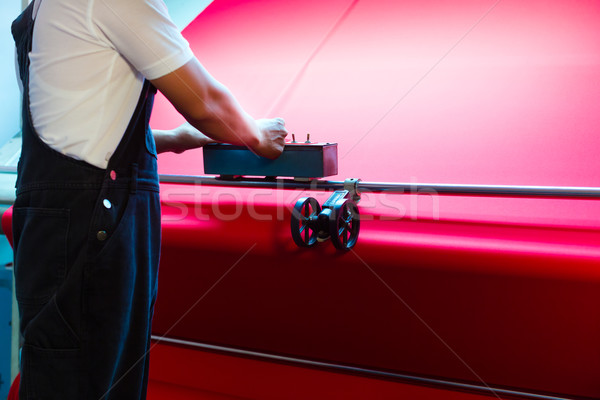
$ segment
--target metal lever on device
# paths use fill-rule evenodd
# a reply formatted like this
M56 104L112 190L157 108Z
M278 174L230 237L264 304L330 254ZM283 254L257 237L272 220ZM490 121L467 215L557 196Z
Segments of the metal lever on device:
M321 207L318 201L312 197L303 197L297 201L292 213L290 226L293 240L299 247L311 247L320 242L330 239L335 247L340 250L348 251L357 243L360 227L360 214L356 203L360 201L360 194L357 190L358 179L347 179L344 184L345 189L335 191Z

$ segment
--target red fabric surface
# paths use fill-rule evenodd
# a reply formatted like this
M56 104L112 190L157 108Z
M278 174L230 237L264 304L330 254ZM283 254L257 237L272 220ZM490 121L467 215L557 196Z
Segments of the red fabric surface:
M339 179L360 178L366 181L569 186L598 186L600 134L600 31L596 28L600 17L600 4L596 2L497 1L385 1L254 1L215 0L184 32L196 54L209 70L232 90L251 114L257 117L280 115L286 119L289 129L302 139L309 132L313 141L339 142ZM441 214L454 219L477 221L551 222L560 225L599 225L600 202L549 201L447 198L440 199ZM202 151L198 150L181 155L161 154L159 168L162 173L202 174ZM152 125L158 128L172 127L183 120L161 96L157 99ZM414 212L414 207L406 207L405 213Z
M163 185L164 242L154 332L179 338L344 364L571 396L600 397L597 372L600 368L600 273L600 201L436 196L432 194L365 195L361 203L361 233L354 253L338 254L329 243L307 251L296 248L289 234L289 210L302 192ZM215 76L229 87L253 116L284 116L290 130L300 137L309 131L313 140L339 142L339 175L332 179L361 178L366 181L573 186L598 186L600 127L600 4L596 2L494 1L285 1L265 0L249 2L216 0L184 32L199 58ZM179 155L160 155L161 173L202 174L201 150ZM159 97L152 122L156 128L172 127L182 119ZM328 194L310 192L323 203ZM190 386L196 375L190 375L184 385Z
M257 118L268 114L284 116L291 131L302 137L309 131L313 140L340 142L340 176L379 181L403 181L498 184L593 186L598 182L594 172L600 165L596 151L600 143L597 127L600 122L600 76L600 32L596 29L600 16L600 4L592 2L501 1L488 13L497 1L386 1L354 2L350 0L320 1L254 1L216 0L184 32L200 60L239 97L242 104ZM161 155L161 172L201 173L200 151L183 155ZM160 98L154 113L153 125L167 127L182 119ZM346 14L339 26L335 23Z
M2 229L8 240L11 246L13 245L12 226L12 210L13 210L12 206L2 214L1 225L2 223Z
M164 240L154 334L336 363L517 388L592 397L600 395L596 371L600 368L600 319L596 311L600 303L600 248L600 232L586 229L563 230L552 227L423 220L392 220L364 213L359 241L352 253L338 254L328 242L308 251L296 247L289 238L289 210L254 201L241 208L222 200L216 201L214 192L184 207L184 203L164 205Z

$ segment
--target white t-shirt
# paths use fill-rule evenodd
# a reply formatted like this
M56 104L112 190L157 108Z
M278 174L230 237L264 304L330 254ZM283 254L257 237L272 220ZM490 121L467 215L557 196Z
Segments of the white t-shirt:
M169 17L167 7L162 0L36 0L37 9L30 62L30 106L34 126L41 139L51 147L68 156L85 161L100 168L106 168L109 159L121 140L139 99L144 79L156 79L177 69L192 59L193 55L188 44Z

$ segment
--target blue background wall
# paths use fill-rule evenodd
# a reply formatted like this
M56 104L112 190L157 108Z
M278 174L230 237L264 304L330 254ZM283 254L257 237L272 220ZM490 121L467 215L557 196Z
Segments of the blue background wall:
M200 14L213 0L164 0L169 10L169 14L181 31Z
M5 263L0 264L0 399L5 399L7 395L12 381L11 370L11 347L12 325L12 269L5 268ZM0 245L1 257L4 257L7 243L3 235Z
M17 0L5 0L0 3L0 60L4 60L0 63L0 99L0 146L17 133L20 129L20 110L19 103L20 93L15 76L14 49L14 45L11 34L10 28L12 20L18 15L21 9L21 2Z
M0 110L0 147L20 131L20 91L16 81L14 57L14 45L10 29L12 20L18 15L21 9L21 0L5 0L0 3L0 61ZM6 398L11 381L11 346L12 294L12 270L5 268L5 264L12 258L9 246L3 234L0 238L0 352L0 398Z

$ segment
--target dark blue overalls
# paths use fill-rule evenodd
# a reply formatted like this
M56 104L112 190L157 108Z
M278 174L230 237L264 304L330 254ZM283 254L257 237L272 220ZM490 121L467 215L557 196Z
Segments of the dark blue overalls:
M148 125L155 90L145 81L139 101L126 131L105 170L63 155L42 142L33 127L29 105L29 58L33 29L32 4L13 23L12 30L17 46L20 76L23 83L23 146L18 168L17 193L13 216L16 292L20 314L20 330L23 342L21 364L20 399L91 399L145 399L146 393L151 321L156 292L160 241L160 207L155 144Z

